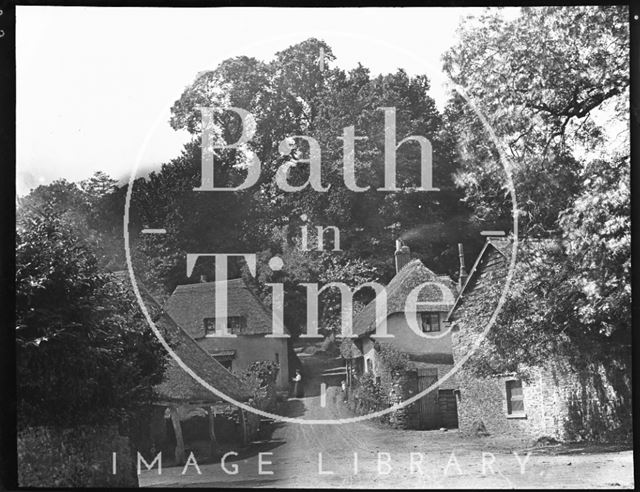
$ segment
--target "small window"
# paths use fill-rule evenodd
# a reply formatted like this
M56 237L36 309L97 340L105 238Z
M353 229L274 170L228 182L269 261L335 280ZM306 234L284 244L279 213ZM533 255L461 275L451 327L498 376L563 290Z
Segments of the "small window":
M215 333L215 318L204 318L205 335L214 335Z
M522 383L520 380L510 380L506 382L507 415L524 415L524 405Z
M246 328L245 318L241 316L234 317L228 317L228 324L229 330L232 334L239 333Z
M280 354L276 352L275 355L275 361L278 366L280 365L279 355Z
M366 372L372 372L372 359L368 358L370 359L366 359Z
M425 312L427 313L421 313L422 329L423 332L440 332L440 317L439 313L431 313Z
M227 329L230 334L235 334L240 332L245 329L246 325L246 321L244 317L240 316L233 316L227 318ZM215 324L215 318L204 318L205 335L215 335L216 331Z

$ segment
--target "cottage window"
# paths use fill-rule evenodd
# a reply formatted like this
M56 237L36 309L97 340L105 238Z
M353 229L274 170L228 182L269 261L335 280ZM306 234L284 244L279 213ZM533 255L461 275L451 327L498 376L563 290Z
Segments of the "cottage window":
M427 313L421 313L422 329L423 332L440 332L440 317L439 313L431 313L425 312Z
M215 333L215 318L204 318L205 335L214 335Z
M238 333L243 330L246 326L246 321L244 317L240 316L233 316L227 318L227 325L229 333L233 334ZM215 326L215 318L204 318L205 336L215 335L216 331Z
M518 380L507 380L506 383L507 415L520 416L524 415L524 403L523 396L522 381Z
M242 330L246 328L245 318L241 316L234 317L228 317L228 325L229 329L232 334L238 333Z

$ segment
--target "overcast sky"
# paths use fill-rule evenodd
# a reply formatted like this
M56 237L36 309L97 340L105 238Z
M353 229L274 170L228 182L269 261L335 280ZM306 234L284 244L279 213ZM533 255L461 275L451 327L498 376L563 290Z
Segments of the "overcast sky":
M72 181L84 179L100 169L119 179L127 176L138 159L143 170L158 165L178 155L188 137L185 132L175 132L168 124L170 107L200 71L214 68L225 58L242 55L269 61L275 53L310 37L322 39L332 47L339 67L349 70L360 62L375 75L403 68L411 75L425 73L433 80L431 94L441 109L446 95L440 57L456 40L455 30L465 16L482 12L477 8L357 8L324 9L260 8L115 8L18 6L16 42L17 72L17 191L20 196L33 187L63 177ZM518 9L507 9L506 16L516 16Z

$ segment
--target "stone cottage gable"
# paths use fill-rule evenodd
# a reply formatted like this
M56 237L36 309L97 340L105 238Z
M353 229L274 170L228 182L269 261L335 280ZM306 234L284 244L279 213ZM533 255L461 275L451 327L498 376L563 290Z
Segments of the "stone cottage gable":
M522 380L515 374L502 374L486 377L477 376L463 364L457 374L460 393L458 404L459 427L464 432L471 432L480 421L490 433L532 438L547 436L562 440L569 439L596 438L625 427L623 421L625 400L620 398L611 385L605 368L591 365L578 371L563 356L551 356L540 367L526 367L529 378ZM452 344L454 361L458 362L465 356L486 326L496 307L507 277L512 245L511 240L491 238L487 240L449 316L449 321L453 323ZM530 240L521 243L518 253L519 260L523 261L547 247L558 243L547 240ZM477 353L470 357L478 357Z
M194 338L201 338L205 336L205 329L204 320L216 318L215 308L216 282L202 282L200 283L178 286L167 301L165 307L168 313ZM272 314L267 308L247 286L242 278L226 280L227 298L227 317L242 317L245 321L242 325L234 334L241 335L266 335L272 333Z
M484 330L498 304L500 294L508 273L509 257L505 251L509 250L504 240L500 242L489 240L485 245L471 271L469 276L448 316L448 321L453 324L454 347L464 345L463 350L474 343L476 336ZM464 321L464 334L457 336L459 321Z

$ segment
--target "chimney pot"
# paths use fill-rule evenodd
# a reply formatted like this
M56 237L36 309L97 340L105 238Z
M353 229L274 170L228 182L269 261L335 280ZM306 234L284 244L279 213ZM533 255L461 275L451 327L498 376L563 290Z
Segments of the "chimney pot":
M394 254L395 258L396 274L409 262L411 257L410 250L408 246L404 245L403 241L399 239L400 240L396 240L396 250Z

